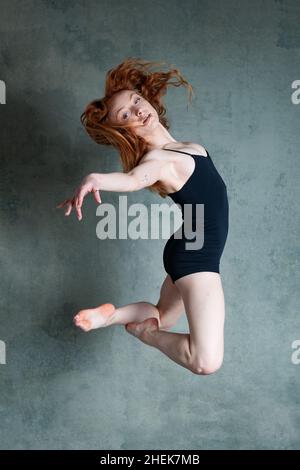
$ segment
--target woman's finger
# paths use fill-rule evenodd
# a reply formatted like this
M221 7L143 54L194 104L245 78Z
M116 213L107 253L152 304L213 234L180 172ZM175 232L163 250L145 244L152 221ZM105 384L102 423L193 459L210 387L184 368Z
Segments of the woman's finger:
M77 207L77 212L78 220L80 221L82 218L82 214L80 206L78 209Z
M86 194L82 191L81 193L80 191L76 199L76 208L79 209L82 207L83 200L85 195Z
M84 190L79 191L78 196L77 195L75 206L76 204L76 209L79 221L80 220L82 219L82 213L81 209L83 201L84 198L88 191L87 189L82 189Z
M101 203L101 199L100 197L99 190L93 190L93 194L96 202L99 203Z
M65 200L55 207L57 208L61 208L66 204L69 199L65 199Z
M65 216L69 216L71 212L73 204L71 201L67 203L67 209L65 213Z

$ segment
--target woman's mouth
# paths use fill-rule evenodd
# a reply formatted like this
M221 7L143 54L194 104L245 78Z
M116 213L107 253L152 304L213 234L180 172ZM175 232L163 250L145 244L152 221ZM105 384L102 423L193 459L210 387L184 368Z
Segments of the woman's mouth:
M149 121L151 116L151 112L143 122L144 126L145 124L146 126Z

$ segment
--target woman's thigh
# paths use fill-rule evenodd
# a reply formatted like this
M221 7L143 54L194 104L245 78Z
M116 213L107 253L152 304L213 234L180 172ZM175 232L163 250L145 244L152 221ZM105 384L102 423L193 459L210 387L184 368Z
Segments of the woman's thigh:
M224 348L224 332L225 310L225 303L223 289L220 274L213 272L198 272L182 277L175 281L183 300L190 330L190 345L191 357L195 364L206 369L215 369L219 368L223 360Z
M161 287L160 292L160 296L156 306L158 308L160 316L160 323L161 329L167 329L171 328L185 311L185 306L182 297L178 288L172 281L170 275L167 275Z

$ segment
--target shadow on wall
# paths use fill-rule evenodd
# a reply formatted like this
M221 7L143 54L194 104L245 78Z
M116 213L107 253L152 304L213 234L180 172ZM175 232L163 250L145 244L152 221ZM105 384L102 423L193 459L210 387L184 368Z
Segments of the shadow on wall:
M76 186L88 172L94 171L101 149L92 142L90 147L79 119L71 122L57 111L56 118L48 107L54 108L51 94L43 96L34 92L26 92L26 100L11 89L9 104L0 108L1 118L1 169L0 206L2 226L0 238L3 251L2 264L5 274L2 284L2 302L8 304L5 329L8 348L13 336L15 354L20 354L21 365L29 361L32 374L39 373L51 374L51 363L55 374L78 367L83 344L87 355L92 354L93 344L97 344L98 353L106 355L110 348L111 333L107 328L87 336L73 324L72 318L80 309L94 306L107 300L117 301L113 283L107 281L107 277L117 283L123 275L111 259L112 251L118 259L117 245L113 241L101 242L96 237L96 204L91 198L85 202L85 224L74 216L66 218L61 210L56 209L57 204L72 193ZM67 103L55 94L61 108L72 109L70 103L71 97L67 97ZM40 365L44 372L38 372ZM89 343L91 350L86 350Z

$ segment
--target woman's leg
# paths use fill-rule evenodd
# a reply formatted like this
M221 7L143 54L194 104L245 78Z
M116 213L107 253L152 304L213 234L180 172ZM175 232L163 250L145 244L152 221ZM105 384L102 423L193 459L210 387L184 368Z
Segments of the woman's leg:
M179 289L176 284L172 282L170 275L167 275L161 287L159 300L156 306L159 312L160 324L160 329L166 330L169 329L176 324L178 320L185 311L185 307L182 296Z
M185 309L182 297L176 285L172 281L169 275L167 275L161 287L159 300L156 305L143 301L130 304L116 308L111 304L104 304L93 309L88 309L80 311L76 316L74 320L77 325L86 331L97 328L116 324L123 325L132 322L142 322L146 319L151 318L157 318L160 329L169 329L176 323L179 317L183 314Z
M140 324L130 324L126 326L127 331L136 336L145 343L158 349L165 354L172 360L195 373L203 375L213 373L221 367L224 351L224 333L225 305L220 273L206 272L199 272L182 277L175 282L181 294L184 303L190 330L190 334L182 334L158 330L156 319L148 319Z
M124 325L130 322L142 322L148 318L154 317L158 319L160 329L169 329L176 323L180 316L184 313L185 309L182 297L176 285L172 281L169 275L167 275L161 287L159 300L156 305L148 302L139 302L116 308L115 317L112 324L122 324Z

